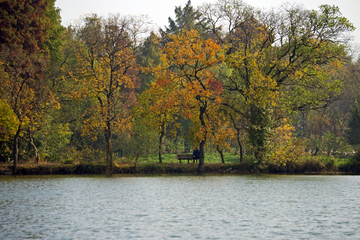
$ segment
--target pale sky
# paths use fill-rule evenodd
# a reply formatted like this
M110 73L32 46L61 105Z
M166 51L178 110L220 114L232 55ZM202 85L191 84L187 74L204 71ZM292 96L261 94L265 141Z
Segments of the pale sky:
M97 13L100 15L106 16L110 13L119 13L122 15L148 15L153 22L158 27L168 26L168 18L170 15L174 20L175 13L174 15L175 6L185 6L188 0L103 0L56 0L55 6L61 9L62 25L68 25L81 16L88 13ZM353 32L354 42L360 44L360 0L278 0L250 0L245 2L254 7L261 8L266 8L277 7L285 2L302 4L305 8L317 10L320 5L324 4L337 5L342 13L357 29ZM200 5L204 2L216 2L213 0L191 0L192 6L196 7Z

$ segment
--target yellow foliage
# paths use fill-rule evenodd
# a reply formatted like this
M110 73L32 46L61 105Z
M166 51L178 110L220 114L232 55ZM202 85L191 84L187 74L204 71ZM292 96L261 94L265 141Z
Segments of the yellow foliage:
M122 27L126 29L122 24L126 24L125 19L118 19L116 16L110 17L105 21L91 16L96 23L94 26L84 26L80 24L76 30L81 32L81 42L74 42L72 46L77 59L77 66L69 74L71 81L66 81L72 84L71 89L67 95L78 100L87 99L93 103L91 108L84 115L87 117L84 123L83 134L89 135L95 138L97 133L97 129L122 132L127 131L131 128L131 120L130 109L136 99L135 92L135 83L137 79L136 75L139 69L133 49L129 45L129 40L125 32L112 31L111 27L117 27L123 31ZM100 28L94 27L97 23L104 28ZM64 82L67 79L63 78Z
M222 82L216 76L214 68L225 59L223 49L211 39L202 39L196 30L189 30L170 36L171 40L164 48L164 53L161 57L162 64L152 69L152 73L156 76L156 82L152 84L146 96L153 100L148 110L152 114L147 118L151 121L158 119L157 125L172 120L173 116L178 112L193 122L193 127L190 134L194 145L198 145L200 141L213 140L223 143L227 137L231 135L231 131L227 130L224 119L218 112L222 102L220 95L223 91ZM200 114L204 114L203 122L199 121ZM200 109L205 109L206 114L200 113ZM165 119L166 116L171 116L170 119ZM219 136L223 136L224 140Z
M11 108L7 103L0 99L0 141L7 141L12 138L15 134L17 130L20 123L17 117Z
M285 118L285 125L275 128L275 133L270 144L272 148L269 155L269 160L274 163L280 166L281 165L285 166L287 162L296 161L302 156L305 155L305 141L294 138L292 135L295 130L293 126L288 123Z

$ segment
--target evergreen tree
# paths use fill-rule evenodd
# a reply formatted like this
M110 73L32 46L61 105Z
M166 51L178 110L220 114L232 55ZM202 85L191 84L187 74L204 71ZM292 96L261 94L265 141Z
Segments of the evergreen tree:
M160 41L159 37L156 36L155 33L151 32L150 34L145 40L140 50L140 54L138 57L138 61L141 67L147 68L148 67L154 67L160 64L160 53L161 55ZM144 71L139 73L139 77L141 80L140 93L141 93L146 89L147 89L150 83L154 81L155 77L151 74Z
M162 38L162 45L165 45L169 40L167 36L170 34L177 34L182 31L188 31L194 28L198 32L200 36L204 36L205 31L206 27L203 27L207 25L203 23L207 21L205 18L201 18L201 13L195 9L191 4L191 0L188 1L184 8L180 6L175 7L175 20L170 17L168 18L169 26L164 28L166 30L160 29L160 31Z

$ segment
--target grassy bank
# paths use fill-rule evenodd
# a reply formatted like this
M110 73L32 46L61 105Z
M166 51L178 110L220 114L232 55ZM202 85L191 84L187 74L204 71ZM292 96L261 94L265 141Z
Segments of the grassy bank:
M244 162L240 164L236 157L232 156L227 156L224 164L210 158L206 159L205 170L205 174L235 174L258 173L281 173L296 174L319 173L339 173L339 172L356 174L360 173L360 155L359 154L348 158L340 158L321 156L314 157L310 156L294 161L288 161L286 164L280 165L265 162L260 164L253 158L246 158ZM191 163L178 163L175 156L168 154L164 156L162 164L158 163L155 156L150 156L139 161L135 164L132 160L126 159L119 159L115 164L113 174L178 174L182 173L191 174L196 174L197 164ZM36 164L32 163L18 164L18 175L48 175L81 174L105 174L107 171L107 164L100 162L88 162L78 163L70 162L67 164L43 163ZM0 174L9 174L12 170L12 164L0 164Z

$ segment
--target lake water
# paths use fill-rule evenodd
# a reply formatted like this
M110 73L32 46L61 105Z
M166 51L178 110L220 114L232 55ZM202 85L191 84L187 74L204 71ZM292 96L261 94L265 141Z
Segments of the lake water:
M8 176L0 176L0 239L178 239L360 239L360 176L289 175L226 175L224 176L115 176L111 177L101 176L22 176L15 178Z

